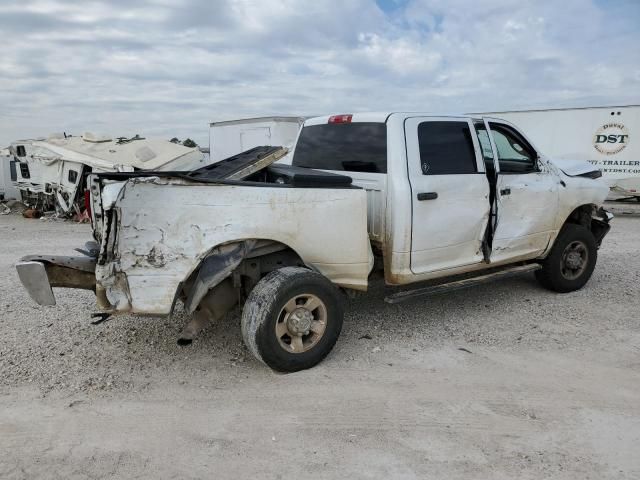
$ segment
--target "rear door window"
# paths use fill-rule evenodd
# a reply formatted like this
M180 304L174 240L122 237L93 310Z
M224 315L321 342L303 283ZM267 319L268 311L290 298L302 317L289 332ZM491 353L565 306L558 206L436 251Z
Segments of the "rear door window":
M386 125L381 123L355 122L355 123L312 125L303 128L296 145L293 160L294 166L326 170L360 172L387 173L387 150Z
M418 124L418 136L421 166L424 175L467 174L477 173L477 166L474 147L468 123L464 121L431 121Z

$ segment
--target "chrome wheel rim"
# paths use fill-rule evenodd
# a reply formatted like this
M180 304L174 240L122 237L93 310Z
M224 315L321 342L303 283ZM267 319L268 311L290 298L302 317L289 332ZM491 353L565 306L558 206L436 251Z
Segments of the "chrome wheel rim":
M583 274L587 267L589 257L587 245L580 241L572 241L564 250L561 261L561 273L564 278L568 280L575 280Z
M275 327L275 334L281 347L287 352L297 354L308 351L317 344L325 333L327 322L327 308L320 298L312 294L300 294L290 299L280 311Z

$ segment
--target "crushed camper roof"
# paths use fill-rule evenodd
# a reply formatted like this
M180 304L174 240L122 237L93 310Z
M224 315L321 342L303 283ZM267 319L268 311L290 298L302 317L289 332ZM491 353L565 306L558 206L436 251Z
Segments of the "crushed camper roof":
M32 141L33 146L42 148L50 151L64 159L81 162L90 165L95 163L95 166L120 165L146 170L152 170L157 169L170 162L187 155L202 155L198 148L190 148L161 139L147 138L137 136L129 138L124 137L114 138L86 133L82 136L52 136L45 140Z

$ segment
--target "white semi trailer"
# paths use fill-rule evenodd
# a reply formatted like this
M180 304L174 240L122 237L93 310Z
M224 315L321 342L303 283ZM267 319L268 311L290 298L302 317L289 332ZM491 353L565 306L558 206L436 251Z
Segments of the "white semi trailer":
M305 118L297 116L271 116L223 121L219 121L210 123L210 159L212 163L225 159L258 146L279 146L286 147L291 151ZM281 159L279 163L291 163L290 154Z
M516 124L523 129L532 140L547 155L555 160L574 161L572 160L588 161L598 167L603 173L602 180L616 193L640 200L640 105L618 106L493 112L482 114L507 120Z

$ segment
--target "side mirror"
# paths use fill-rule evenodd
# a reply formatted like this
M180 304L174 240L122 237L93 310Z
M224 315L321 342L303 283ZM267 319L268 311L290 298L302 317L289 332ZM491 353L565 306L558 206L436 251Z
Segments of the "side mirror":
M533 170L531 171L536 172L541 172L542 170L542 164L540 155L537 155L535 159L534 158Z

